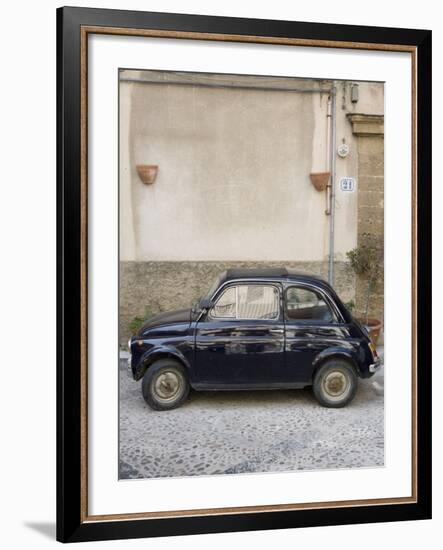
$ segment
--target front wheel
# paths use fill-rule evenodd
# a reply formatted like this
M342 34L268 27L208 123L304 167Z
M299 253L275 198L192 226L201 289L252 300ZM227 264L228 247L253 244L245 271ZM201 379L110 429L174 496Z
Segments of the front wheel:
M189 392L189 384L185 370L181 364L171 359L160 359L148 368L144 375L142 382L142 390L143 396L147 404L154 410L169 410L179 407L186 399Z
M313 383L313 391L316 398L321 405L327 407L337 408L346 406L354 397L357 389L358 381L356 373L353 367L345 361L338 359L332 359L323 364L318 370L315 375Z

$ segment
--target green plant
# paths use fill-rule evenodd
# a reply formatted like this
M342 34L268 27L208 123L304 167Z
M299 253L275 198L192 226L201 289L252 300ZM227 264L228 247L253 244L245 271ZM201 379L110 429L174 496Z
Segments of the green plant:
M141 328L148 318L152 317L153 316L153 312L152 311L149 307L145 307L143 316L135 316L129 323L128 327L130 331L131 334L134 335Z
M360 244L355 248L347 252L350 266L356 275L360 276L367 280L367 287L364 313L366 325L368 323L369 309L371 296L375 288L377 280L381 272L383 257L383 247L381 239L369 233L364 233L359 238Z

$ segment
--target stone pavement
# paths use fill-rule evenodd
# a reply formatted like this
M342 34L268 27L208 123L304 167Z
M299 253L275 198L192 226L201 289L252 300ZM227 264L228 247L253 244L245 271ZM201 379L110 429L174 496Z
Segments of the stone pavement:
M356 397L350 405L341 409L322 408L315 400L310 389L269 391L196 392L191 390L188 399L182 407L171 411L159 412L151 410L144 401L141 392L141 382L135 382L126 375L126 362L121 359L120 378L120 479L170 477L280 471L349 468L379 467L384 465L384 425L383 366L375 376L367 380L360 380Z

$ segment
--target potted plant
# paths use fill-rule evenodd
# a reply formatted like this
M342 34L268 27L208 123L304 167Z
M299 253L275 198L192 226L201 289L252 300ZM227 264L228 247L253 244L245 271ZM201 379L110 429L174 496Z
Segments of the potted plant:
M373 344L376 345L381 331L382 323L380 320L369 317L370 303L378 279L381 272L381 268L383 260L383 248L380 239L369 233L363 233L360 238L360 244L355 248L346 253L349 260L350 267L357 276L362 278L366 283L366 290L363 308L363 317L359 319L367 328Z

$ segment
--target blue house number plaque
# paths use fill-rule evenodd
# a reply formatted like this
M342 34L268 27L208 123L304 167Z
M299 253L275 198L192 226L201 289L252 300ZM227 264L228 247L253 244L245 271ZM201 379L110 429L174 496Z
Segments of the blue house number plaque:
M354 192L355 188L355 179L350 177L344 177L340 179L340 187L341 191L348 192Z

